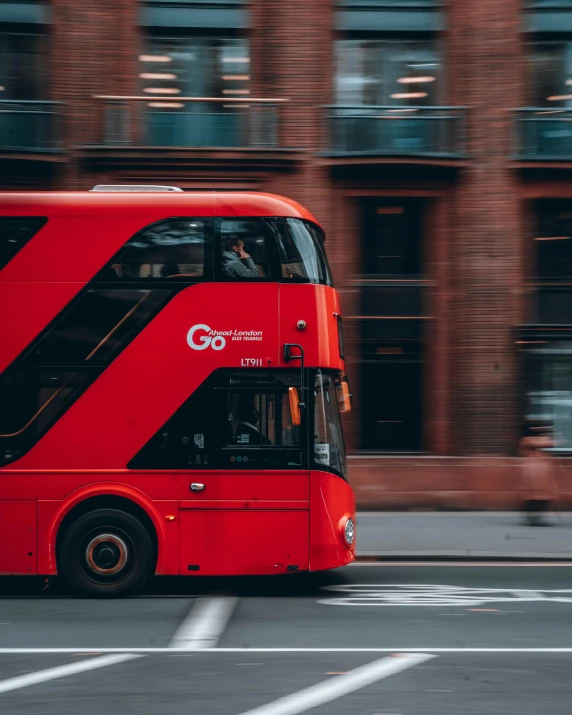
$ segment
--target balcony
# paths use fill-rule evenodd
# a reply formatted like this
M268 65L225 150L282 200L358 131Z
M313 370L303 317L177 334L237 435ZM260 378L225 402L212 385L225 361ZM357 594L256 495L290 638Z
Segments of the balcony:
M104 145L130 145L151 147L269 148L276 148L278 144L278 111L280 104L286 101L282 99L239 99L183 97L124 97L100 96L104 109L104 133L102 139Z
M572 162L572 110L557 107L553 108L547 107L534 108L534 107L514 109L514 128L513 157L520 160L549 162L554 161L563 161Z
M59 129L60 103L50 101L16 100L0 100L0 152L15 152L38 153L59 151L61 147Z
M199 188L197 180L190 177L195 170L204 172L200 188L210 187L208 176L212 177L212 188L220 187L220 177L236 168L245 178L245 185L231 184L240 188L249 188L247 172L287 170L304 156L301 150L279 146L280 108L286 99L172 97L168 96L117 96L99 95L94 98L101 102L100 123L100 138L93 144L82 146L79 150L80 157L95 170L116 171L128 171L131 175L141 178L149 171L185 172L189 176L186 188Z
M327 107L327 117L330 133L330 146L327 156L364 156L417 157L444 159L459 159L465 155L465 109L460 107L359 106L336 105Z
M302 150L280 146L280 108L286 99L227 98L223 97L121 96L98 95L94 98L101 102L99 139L95 143L79 147L80 157L95 170L113 172L117 170L126 171L140 180L149 171L183 172L188 176L179 178L187 188L219 188L222 172L237 169L245 182L232 183L232 188L243 189L253 188L249 172L287 170L303 157ZM201 183L191 175L194 171L204 172Z

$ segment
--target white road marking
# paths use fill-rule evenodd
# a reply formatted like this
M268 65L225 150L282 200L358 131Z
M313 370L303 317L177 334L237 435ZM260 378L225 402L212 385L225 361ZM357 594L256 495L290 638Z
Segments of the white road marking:
M350 693L360 689L433 658L437 656L423 653L413 654L403 654L399 653L392 657L386 657L355 669L340 677L332 678L270 703L244 713L242 715L295 715L333 701Z
M177 630L169 645L171 649L184 650L188 651L215 648L238 602L238 597L210 597L196 599L187 616Z
M572 589L547 589L543 590L491 588L476 588L459 586L424 584L343 584L323 587L323 590L340 594L336 597L320 599L316 602L323 605L346 606L374 606L378 607L399 606L431 607L440 606L477 606L492 602L503 602L520 603L524 601L539 602L572 603Z
M48 681L91 670L105 667L141 657L141 655L131 654L124 654L118 655L108 655L96 658L86 661L82 661L43 670L15 677L0 681L0 694L10 691L30 686Z
M369 647L284 647L280 648L244 647L204 648L200 652L217 654L232 653L244 653L248 654L263 653L404 653L425 653L429 651L433 653L516 653L557 654L572 654L572 647L535 647L495 648L431 647L423 647L389 648ZM29 654L63 654L70 653L75 654L88 653L95 648L48 648L5 648L0 648L0 655ZM165 647L150 647L120 648L97 648L99 653L127 653L148 654L153 653L174 655L173 649Z

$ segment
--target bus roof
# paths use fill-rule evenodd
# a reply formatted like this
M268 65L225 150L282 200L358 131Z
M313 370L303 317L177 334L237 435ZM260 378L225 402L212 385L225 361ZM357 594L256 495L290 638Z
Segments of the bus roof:
M110 192L85 191L81 192L10 192L0 193L0 216L28 216L32 215L53 216L94 216L103 212L106 217L147 216L152 220L177 216L257 216L269 216L301 218L320 225L313 215L297 202L282 196L259 192Z

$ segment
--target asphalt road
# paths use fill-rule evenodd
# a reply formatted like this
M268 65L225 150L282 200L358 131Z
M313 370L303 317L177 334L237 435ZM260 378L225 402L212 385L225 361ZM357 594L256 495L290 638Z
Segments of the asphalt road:
M320 715L483 715L551 715L572 713L572 686L569 675L572 664L572 565L416 565L378 564L352 566L340 571L308 577L300 574L270 579L156 579L142 596L124 600L84 600L72 597L56 581L47 585L40 579L0 579L0 659L0 713L10 715L122 715L127 714L274 715L310 712Z

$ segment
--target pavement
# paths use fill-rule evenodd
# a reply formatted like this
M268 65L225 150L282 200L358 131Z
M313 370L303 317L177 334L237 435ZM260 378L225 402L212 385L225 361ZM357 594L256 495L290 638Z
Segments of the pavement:
M357 516L357 554L360 559L374 558L395 559L435 558L490 559L572 559L572 513L547 514L547 526L533 527L523 524L522 516L515 512L427 512L360 512Z
M572 565L548 563L418 564L375 562L315 575L300 574L263 578L217 579L200 577L156 578L138 598L89 601L71 596L56 580L42 591L40 579L0 579L0 645L0 713L8 715L156 715L292 715L309 712L319 715L518 715L570 715Z

